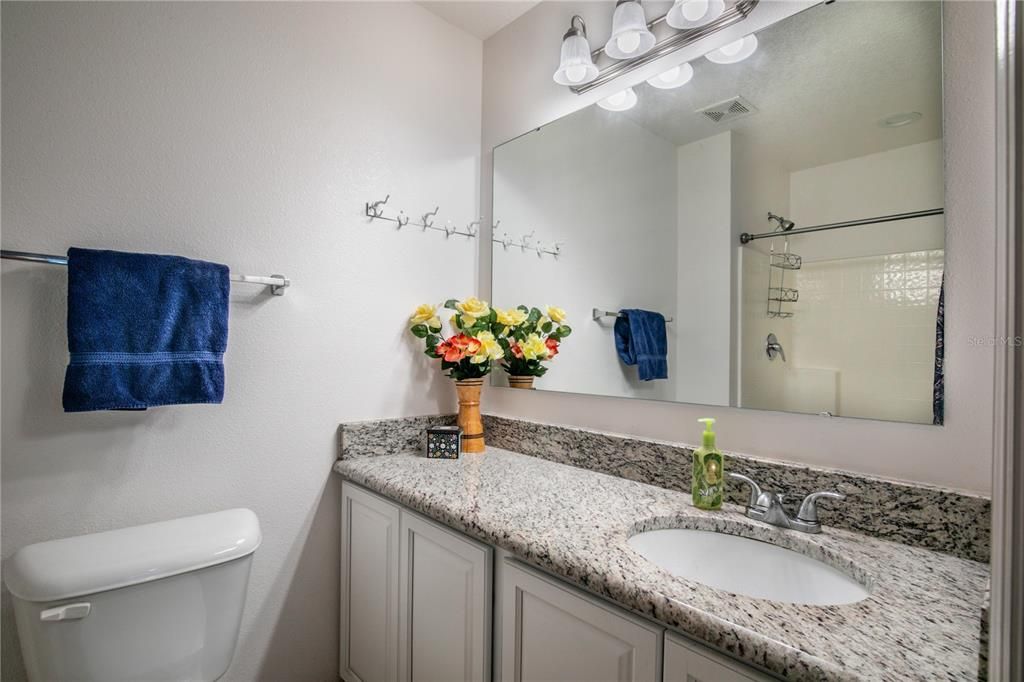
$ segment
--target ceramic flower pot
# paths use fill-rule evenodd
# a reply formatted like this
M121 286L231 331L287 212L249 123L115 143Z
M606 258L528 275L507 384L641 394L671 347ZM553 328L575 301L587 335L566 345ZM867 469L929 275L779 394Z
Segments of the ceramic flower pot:
M515 376L511 375L508 377L509 387L511 388L531 390L534 388L534 376Z
M459 405L457 421L462 430L462 451L466 453L480 453L485 451L484 431L480 409L480 398L483 382L482 378L455 381Z

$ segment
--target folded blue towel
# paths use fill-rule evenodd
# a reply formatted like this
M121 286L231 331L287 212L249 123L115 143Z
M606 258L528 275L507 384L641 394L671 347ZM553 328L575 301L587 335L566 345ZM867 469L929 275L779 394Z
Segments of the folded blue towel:
M616 319L614 326L614 334L616 349L621 360L627 365L637 365L640 381L646 381L668 378L667 346L666 324L664 316L656 312L634 309L621 310L622 315Z
M143 409L157 405L222 402L224 385L223 353L226 349L229 288L229 272L227 266L174 256L127 253L73 248L68 250L68 341L70 359L65 378L63 405L66 412L120 409Z

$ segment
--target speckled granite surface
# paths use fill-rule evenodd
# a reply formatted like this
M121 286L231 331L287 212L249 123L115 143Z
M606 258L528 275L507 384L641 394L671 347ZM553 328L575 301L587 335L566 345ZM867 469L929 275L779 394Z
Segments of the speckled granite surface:
M803 680L965 680L977 678L979 618L987 574L985 565L832 528L816 536L781 530L745 518L735 506L720 512L703 512L692 507L687 494L490 447L484 455L464 455L460 460L432 460L407 454L339 459L334 468L345 477L469 535L508 550L521 559L635 611L782 676ZM826 560L872 586L872 596L860 603L838 606L803 606L754 599L723 592L666 573L637 554L625 544L629 535L641 529L688 527L721 530L773 542Z
M832 470L814 468L727 452L727 468L750 476L765 488L784 492L791 504L798 505L803 496L815 490L836 489L848 495L844 502L823 501L819 512L825 524L981 562L989 562L990 520L990 500L985 497ZM587 430L484 415L487 441L490 445L673 490L689 491L693 450L685 445L608 434ZM343 424L340 429L341 458L423 451L427 425L454 423L454 415L405 418ZM727 488L728 501L744 505L747 493L743 487L732 485Z

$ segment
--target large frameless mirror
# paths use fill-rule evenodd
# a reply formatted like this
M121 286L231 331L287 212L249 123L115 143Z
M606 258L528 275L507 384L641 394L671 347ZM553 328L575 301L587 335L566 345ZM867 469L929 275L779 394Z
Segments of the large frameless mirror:
M547 323L547 304L564 309L571 335L557 340L557 358L529 343L545 372L532 383L535 389L923 423L941 423L944 266L941 9L940 2L869 2L820 4L756 32L756 47L707 55L497 147L494 151L492 303L499 308L536 307L546 316L520 340L561 326Z

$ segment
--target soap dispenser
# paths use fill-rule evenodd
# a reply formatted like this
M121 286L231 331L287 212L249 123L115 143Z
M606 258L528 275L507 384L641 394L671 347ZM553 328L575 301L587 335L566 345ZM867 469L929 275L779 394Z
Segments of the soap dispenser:
M715 439L715 432L711 429L715 422L715 418L702 418L697 421L703 423L705 427L702 437L702 446L693 452L692 481L692 500L695 507L707 510L719 509L722 503L724 488L724 463L722 453L716 448Z

